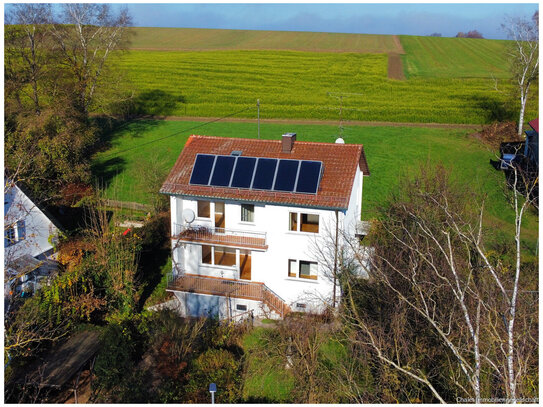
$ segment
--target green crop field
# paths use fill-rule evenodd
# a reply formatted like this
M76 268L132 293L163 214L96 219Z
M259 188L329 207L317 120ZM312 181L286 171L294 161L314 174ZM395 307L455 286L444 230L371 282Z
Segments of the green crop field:
M502 106L508 92L496 92L493 79L473 78L462 79L448 78L415 78L405 81L387 79L387 54L337 53L318 53L287 51L216 51L188 52L132 51L120 58L118 62L120 68L126 71L132 87L138 91L137 104L140 113L177 116L210 117L224 116L256 105L256 100L261 99L261 118L296 118L326 120L339 120L339 99L329 96L328 92L359 93L363 96L348 96L343 99L343 118L348 120L435 123L486 123L496 119L513 118L515 114ZM527 117L534 117L538 107L533 103L529 106ZM256 118L256 108L237 116ZM508 91L510 86L504 86L503 91Z
M400 36L405 53L403 57L404 71L408 78L422 77L427 78L509 78L509 74L506 50L508 41L464 38L449 38L410 36Z
M239 30L205 29L187 28L140 28L132 28L131 49L162 50L284 50L374 53L399 52L398 45L390 35L353 34L310 32Z
M502 173L493 169L489 163L489 159L495 159L494 152L487 150L481 143L467 135L465 130L439 129L408 127L377 127L347 126L344 130L344 138L347 143L362 143L364 147L371 173L364 181L364 191L362 217L366 220L375 216L376 210L398 186L400 180L419 168L430 163L442 163L451 170L456 179L470 184L477 191L487 195L486 220L498 229L512 232L514 215L504 197L502 187L504 179ZM257 138L257 125L250 123L224 123L218 122L204 125L200 122L170 121L150 121L134 121L110 135L111 148L95 157L93 168L96 177L107 186L106 194L113 199L148 203L149 199L141 186L144 163L159 159L166 170L172 167L190 134L202 134L212 136ZM261 137L267 139L279 139L284 132L295 131L298 140L307 141L334 142L339 129L334 126L315 125L261 124ZM526 231L525 236L531 248L537 238L536 216L528 216L525 223ZM144 144L158 139L162 140L149 144ZM163 138L175 134L173 137Z

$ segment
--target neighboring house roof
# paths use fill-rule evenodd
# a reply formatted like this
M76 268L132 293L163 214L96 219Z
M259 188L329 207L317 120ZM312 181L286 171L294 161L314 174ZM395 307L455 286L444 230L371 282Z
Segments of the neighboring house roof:
M4 262L5 264L13 261L17 258L27 254L33 257L37 257L45 254L54 248L49 238L57 234L59 229L54 222L39 206L34 203L19 185L14 183L5 187L4 194ZM22 238L12 243L6 243L6 234L9 226L16 226L19 230L19 222L21 222L21 230L24 230Z
M539 132L538 127L539 126L538 123L538 118L535 119L529 122L529 124L537 133Z
M347 209L358 166L365 175L370 175L362 144L346 144L324 143L295 141L290 153L282 153L282 140L264 140L212 137L192 135L187 141L184 148L159 192L166 194L221 199L229 199L254 202L273 203L296 206L316 207L330 209ZM317 194L305 194L284 192L251 190L234 188L193 185L188 184L195 160L196 154L230 155L235 150L242 151L243 156L285 159L323 161L324 169Z

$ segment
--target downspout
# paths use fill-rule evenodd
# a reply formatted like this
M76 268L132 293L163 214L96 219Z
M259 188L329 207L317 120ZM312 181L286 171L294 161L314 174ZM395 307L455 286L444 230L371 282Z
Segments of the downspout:
M337 272L337 267L338 245L338 235L339 231L338 218L338 212L336 209L335 214L336 220L335 235L334 256L333 282L333 308L337 307L336 306L336 300Z

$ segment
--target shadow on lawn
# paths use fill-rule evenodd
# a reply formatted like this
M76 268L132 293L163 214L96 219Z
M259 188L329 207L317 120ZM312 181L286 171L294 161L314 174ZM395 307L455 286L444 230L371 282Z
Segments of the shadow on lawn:
M513 120L515 116L515 112L509 108L510 105L500 100L490 97L484 97L477 95L473 95L468 97L474 102L476 106L482 109L485 113L485 121L489 123L497 121L500 122L509 120Z
M107 188L114 177L118 174L123 172L125 168L126 164L126 160L122 158L118 157L114 157L104 160L94 161L91 166L91 171L96 184L100 186L103 189L107 189Z

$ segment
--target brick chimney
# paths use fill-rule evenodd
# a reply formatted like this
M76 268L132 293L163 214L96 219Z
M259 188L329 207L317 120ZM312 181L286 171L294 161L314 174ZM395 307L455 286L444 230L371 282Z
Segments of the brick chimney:
M296 139L296 133L287 133L282 135L282 152L285 153L291 153L294 143Z

